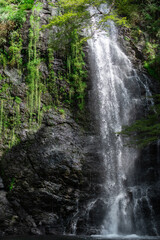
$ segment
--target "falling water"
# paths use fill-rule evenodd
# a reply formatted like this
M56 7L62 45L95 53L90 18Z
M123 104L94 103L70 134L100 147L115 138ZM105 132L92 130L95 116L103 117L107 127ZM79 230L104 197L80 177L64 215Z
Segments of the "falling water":
M146 96L151 96L151 94L147 84L147 78L145 75L139 77L130 60L121 49L118 44L117 37L117 30L113 22L109 20L108 25L110 26L108 32L99 30L93 27L93 37L88 41L89 47L90 68L93 87L92 93L93 101L95 106L94 111L99 127L101 142L101 151L106 170L106 177L104 191L104 197L106 204L106 216L102 225L101 233L102 235L115 234L147 234L142 214L140 208L143 202L148 206L149 216L153 235L158 235L156 224L154 220L154 212L147 196L147 189L142 187L138 188L134 185L134 181L133 174L135 166L135 162L139 157L140 153L139 150L132 148L124 147L124 139L120 136L116 136L115 132L119 132L122 130L122 126L130 124L140 116L146 107L147 104L152 104L151 100L146 100ZM92 18L94 23L96 18Z

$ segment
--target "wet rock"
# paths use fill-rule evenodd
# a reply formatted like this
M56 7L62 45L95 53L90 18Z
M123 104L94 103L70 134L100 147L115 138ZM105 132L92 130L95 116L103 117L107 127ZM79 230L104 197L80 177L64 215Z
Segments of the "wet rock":
M36 235L42 235L42 232L37 228L31 228L31 232L30 230L31 234Z
M9 69L7 68L3 70L3 74L12 82L16 84L18 84L22 82L22 78L21 74L19 74L18 70L13 68Z
M97 154L88 155L87 147L88 145L88 149L92 149L88 140L86 145L87 134L85 137L84 133L79 126L73 119L69 111L65 108L65 116L53 110L50 110L44 119L43 126L38 133L32 135L32 137L16 146L4 156L1 164L4 174L3 178L6 188L14 182L12 189L7 194L7 200L11 203L12 207L18 216L18 219L12 219L11 222L19 223L20 222L25 223L25 228L22 223L21 229L25 232L30 232L33 234L50 233L62 233L65 228L69 231L71 231L72 219L77 211L77 202L80 201L82 205L93 196L96 188L97 194L99 194L99 187L96 181L99 182L97 173L94 168L100 169L100 165L97 161ZM91 176L95 177L95 181L91 184L88 185L88 180ZM87 168L89 165L89 175L87 172ZM79 215L82 213L79 210ZM92 167L91 163L94 163Z
M41 71L43 79L47 79L47 78L49 74L47 66L44 62L41 62L40 65L39 70Z
M129 29L122 26L120 28L119 26L119 31L118 40L121 48L130 59L132 62L136 67L138 69L141 71L146 71L143 69L142 62L144 59L143 49L144 47L145 42L143 36L140 36L140 37L142 41L140 41L140 39L138 44L135 44L130 35L130 31Z
M8 233L15 233L15 225L17 221L17 217L15 212L12 207L12 206L7 199L6 194L7 196L7 192L3 191L0 191L0 235L4 236L3 235L7 232Z
M101 228L102 223L106 215L106 204L103 200L98 198L95 198L89 202L90 203L86 205L86 208L82 209L83 213L84 213L83 217L78 219L77 226L77 233L80 234L84 233L84 231L86 235L94 234L98 234L98 229ZM84 219L87 215L87 220L85 223Z
M2 178L0 176L0 190L5 188L4 187L4 186Z

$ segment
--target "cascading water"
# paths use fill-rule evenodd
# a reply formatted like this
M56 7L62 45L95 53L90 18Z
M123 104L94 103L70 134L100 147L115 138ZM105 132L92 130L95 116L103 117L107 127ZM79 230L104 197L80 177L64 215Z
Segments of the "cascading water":
M142 207L144 201L148 208L148 217L151 223L150 229L153 235L158 235L157 228L154 218L154 211L151 206L147 194L148 188L144 186L138 187L135 186L135 180L133 174L135 170L135 163L140 155L140 151L133 148L129 148L124 146L123 138L120 136L117 137L115 133L121 131L123 125L131 124L137 117L141 116L148 103L147 102L143 93L142 97L142 88L145 95L150 96L151 94L147 85L145 74L141 79L134 69L129 59L120 48L117 41L117 30L113 22L108 22L109 28L108 33L102 30L92 29L93 33L93 37L88 41L89 47L90 68L93 88L92 92L92 96L95 106L94 111L99 127L101 142L101 148L102 156L106 170L106 177L103 196L106 207L106 215L101 228L101 235L116 234L147 234L148 230L144 223L143 214L141 213L143 206ZM94 23L96 18L92 18ZM151 99L149 104L152 104Z

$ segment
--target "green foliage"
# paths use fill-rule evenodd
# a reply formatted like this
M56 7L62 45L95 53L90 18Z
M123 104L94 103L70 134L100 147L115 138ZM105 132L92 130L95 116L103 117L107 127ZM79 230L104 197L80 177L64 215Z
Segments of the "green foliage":
M28 10L32 8L34 3L34 0L16 0L12 1L8 0L4 1L5 0L0 0L0 22L4 22L11 21L15 23L15 25L20 27L25 22L26 18L26 11L24 10Z
M156 57L156 50L155 52L156 48L157 50L158 44L151 44L150 42L146 42L146 45L145 52L148 56L149 61L150 60L154 60Z
M156 52L160 50L159 47L159 45L154 43L153 44L149 42L146 42L145 53L147 57L147 59L144 63L144 67L148 70L149 74L157 79L159 79L160 75L160 53L158 53Z
M58 113L61 113L64 117L65 115L65 110L61 108L57 110L60 112Z
M37 46L39 38L39 22L40 18L39 18L38 14L41 9L41 6L37 4L37 5L33 7L32 12L32 16L31 14L30 21L31 27L29 36L30 38L28 49L28 57L29 59L27 67L28 72L27 81L29 87L27 95L28 97L28 106L30 118L28 119L31 125L33 120L34 121L33 117L37 115L37 120L39 125L40 124L42 115L41 108L41 103L42 85L40 81L39 67L41 62L41 59L39 58L39 54L37 51Z
M149 2L148 0L148 4L142 4L143 7L142 12L143 17L147 25L146 24L146 29L150 34L152 36L157 36L158 38L159 31L159 27L160 21L159 16L160 18L160 8L159 4L156 0L152 0Z
M118 13L118 14L123 16L124 15L129 18L132 17L132 13L133 15L136 11L137 13L138 5L138 4L133 2L133 0L115 0L115 6L116 10ZM110 2L112 2L111 0Z
M22 62L21 54L22 46L22 40L21 35L17 32L19 31L15 31L11 33L11 40L9 50L9 56L10 60L9 63L11 66L12 67L17 67L19 69L21 68Z
M126 24L126 20L124 16L124 18L117 17L119 16L115 12L111 14L112 7L107 15L105 12L103 13L99 10L99 6L103 3L107 3L106 2L105 0L60 0L58 1L53 6L58 8L58 14L51 19L49 24L42 27L42 29L49 28L53 26L57 26L59 31L56 34L57 38L61 44L66 44L70 42L70 37L72 32L76 29L77 29L78 33L81 33L83 29L87 28L91 23L90 18L91 20L91 16L88 10L89 6L94 8L97 9L97 13L95 14L99 16L99 26L104 26L104 22L105 24L109 19L113 20L118 24ZM114 1L113 0L110 2L114 3Z
M82 42L78 32L76 28L71 34L71 38L72 40L70 44L70 51L68 52L67 61L67 76L69 80L70 84L70 91L69 95L70 97L70 101L75 104L76 103L81 111L84 110L86 82L85 83L87 76L87 72L85 68L84 55L85 57L83 50L83 40Z
M46 85L48 90L52 96L53 98L53 103L56 105L60 104L59 103L59 98L57 82L57 76L53 69L54 59L54 49L51 47L49 47L48 50L48 62L49 76L47 80L47 81Z
M147 145L157 141L160 137L160 94L156 94L158 95L154 95L153 97L155 101L155 105L150 108L150 112L143 118L134 122L132 125L128 126L123 126L123 127L122 131L117 134L121 134L126 137L131 137L129 141L128 145L136 145L143 148L143 147L147 146Z
M21 98L16 96L15 98L15 102L18 104L19 104L23 101L22 100Z
M3 100L1 100L1 104L0 113L0 134L1 136L3 125Z
M20 128L21 124L20 105L20 98L16 96L14 99L11 95L12 84L6 83L8 82L3 81L3 76L2 79L3 83L1 83L0 96L0 138L3 143L8 145L9 148L18 143L19 139L19 138L16 132ZM11 110L10 108L12 108L12 112Z
M0 53L0 66L1 64L4 69L5 69L5 68L7 64L7 58L5 54L4 53Z
M160 73L160 56L156 56L155 59L147 61L144 62L144 67L148 70L149 74L155 78L155 79L159 79Z
M144 147L151 143L156 141L159 139L160 135L160 124L158 123L158 119L156 115L149 115L147 119L137 120L133 125L129 126L124 126L122 132L119 133L125 136L130 137L131 137L131 139L129 143L129 145L137 145L140 147Z
M85 102L85 96L86 84L87 72L85 68L85 63L84 59L85 55L83 51L83 42L84 38L80 37L77 29L74 29L70 34L70 43L65 45L65 51L63 51L64 57L65 55L64 61L65 71L54 72L53 68L54 60L54 55L55 49L50 46L48 50L49 64L48 62L49 70L49 76L47 80L47 88L53 97L53 101L54 105L58 106L62 104L65 104L69 106L78 108L81 112L84 110Z
M0 22L3 22L12 21L16 24L15 25L19 26L23 24L25 20L26 20L24 11L21 10L17 8L17 5L11 4L9 6L9 4L5 6L0 8Z
M84 59L85 55L83 51L83 43L88 39L86 38L80 37L81 31L89 25L90 25L90 15L88 9L89 4L97 8L98 8L101 3L105 3L105 1L101 1L79 0L78 1L72 0L67 1L65 0L61 0L54 4L54 6L58 7L58 15L54 17L47 26L43 26L43 28L49 28L53 26L58 27L58 31L56 31L54 35L55 39L53 46L54 51L63 51L63 55L65 60L64 63L66 66L66 73L61 73L57 74L50 68L50 75L47 84L49 91L53 93L54 97L53 101L55 104L59 104L59 102L63 101L71 106L78 107L80 111L84 111L85 101L85 96L86 84L87 72L85 68L85 63ZM56 84L61 81L60 87ZM53 63L53 58L52 61L48 60Z
M70 43L66 42L65 48L63 52L65 71L64 70L56 72L54 70L54 54L57 48L55 50L55 45L48 48L48 58L49 76L46 85L53 98L53 105L57 106L66 104L68 106L75 107L79 108L80 112L84 110L84 103L86 84L87 71L85 69L85 64L84 59L85 55L83 51L83 42L84 38L80 37L76 28L70 34ZM60 45L58 50L61 51Z
M39 38L39 20L38 13L40 9L40 5L36 4L33 8L31 17L30 21L31 25L30 34L30 38L28 50L28 62L27 66L28 74L26 78L26 81L28 85L28 105L23 113L20 107L22 100L26 106L26 102L18 96L13 97L13 85L6 76L0 75L0 142L3 142L3 146L10 148L16 144L20 141L19 132L22 127L22 120L28 128L31 128L40 126L42 117L43 106L41 106L41 98L42 92L44 88L40 80L39 66L41 61L39 57L39 53L37 51L37 46ZM2 48L0 52L0 64L4 68L8 65L19 69L19 73L26 67L22 65L21 51L22 49L21 26L17 21L16 27L12 28L12 30L8 36L8 50L6 51ZM16 14L25 2L27 4L32 4L33 1L12 1L12 5L17 3L17 7L13 6L15 10ZM0 26L8 30L9 29L7 24L2 23ZM5 7L5 3L0 2ZM29 120L28 126L27 126L27 122L28 118ZM10 9L13 10L9 4ZM8 21L9 17L5 19ZM5 9L8 11L8 8Z
M27 10L33 9L32 8L34 4L34 0L21 0L20 3L19 9L24 10L22 11Z
M143 48L143 52L145 59L144 66L148 71L151 75L158 79L160 78L160 60L159 62L160 54L160 47L159 49L160 41L160 6L158 1L156 0L137 1L129 0L116 0L115 2L116 12L122 16L126 16L131 30L131 36L132 40L135 44L139 44L139 42L142 42Z

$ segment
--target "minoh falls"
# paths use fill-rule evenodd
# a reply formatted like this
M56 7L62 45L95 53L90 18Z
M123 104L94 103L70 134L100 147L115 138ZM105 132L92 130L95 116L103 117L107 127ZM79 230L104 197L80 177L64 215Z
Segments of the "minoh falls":
M160 7L159 0L28 0L0 0L0 240L109 240L160 240L160 81L160 51L159 47L160 39L159 21L160 17Z
M138 168L138 163L142 157L139 149L126 146L123 137L118 134L124 125L129 125L138 117L142 116L149 106L153 104L152 95L149 88L150 79L144 74L139 75L129 59L120 46L118 39L118 31L115 25L112 21L107 21L108 27L104 30L97 29L96 22L96 18L93 18L92 38L88 41L89 49L89 59L92 83L91 99L94 104L93 109L98 127L100 138L100 148L102 161L104 162L105 174L105 180L101 197L104 202L106 212L100 230L100 234L104 236L133 235L145 236L148 235L159 236L160 230L155 218L156 213L153 208L148 195L152 187L146 182L141 182L137 176ZM107 11L106 5L100 7L103 12ZM92 9L91 14L95 13ZM149 154L149 148L147 153L142 154Z

